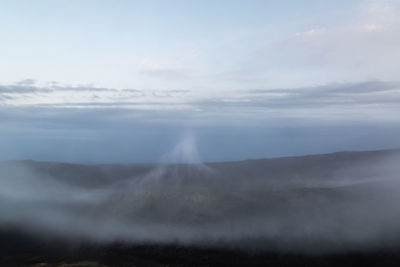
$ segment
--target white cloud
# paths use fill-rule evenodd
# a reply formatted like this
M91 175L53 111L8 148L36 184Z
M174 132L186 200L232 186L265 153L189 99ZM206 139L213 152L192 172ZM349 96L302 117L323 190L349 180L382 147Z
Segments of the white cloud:
M390 24L398 22L398 8L397 10L398 1L382 0L374 0L367 2L364 8L362 16L363 16L362 20L363 19L370 21L373 23L377 23Z
M367 24L363 26L363 29L366 31L378 31L386 29L384 27L384 26L379 25L375 24Z
M226 83L230 82L234 86L233 81L239 82L242 87L255 88L298 87L315 85L336 82L356 82L368 80L398 80L398 69L400 69L400 8L397 1L368 1L354 10L351 17L337 17L337 21L329 23L316 19L311 23L310 27L294 33L276 42L268 42L258 49L253 50L252 55L240 62L230 71L226 71ZM240 77L257 77L257 79L244 80ZM221 74L221 79L225 78Z
M326 31L325 27L320 29L312 29L302 32L296 33L295 36L298 37L308 37L318 35L324 34Z
M148 61L147 59L142 61L139 65L139 70L142 74L143 73L152 77L170 80L174 80L187 79L193 74L193 69L183 66L176 66L163 64L149 60Z

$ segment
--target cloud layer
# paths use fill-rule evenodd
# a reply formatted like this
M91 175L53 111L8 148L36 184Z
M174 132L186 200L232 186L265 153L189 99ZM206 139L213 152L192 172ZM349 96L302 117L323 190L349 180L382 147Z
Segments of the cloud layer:
M80 108L96 110L100 108L117 109L132 109L144 115L146 110L149 115L149 120L153 112L170 111L171 120L182 119L189 116L191 119L212 117L217 118L225 118L231 116L242 116L252 120L257 120L267 118L271 119L284 118L321 119L325 120L338 119L352 119L356 120L371 119L379 121L398 120L395 114L398 110L400 105L400 82L370 81L357 83L335 83L319 86L295 88L261 89L234 91L227 91L223 94L210 96L187 90L148 90L101 88L90 86L64 86L60 85L38 86L32 82L28 83L21 82L10 85L0 85L0 98L3 111L13 107L28 108L54 108L60 111L64 108Z

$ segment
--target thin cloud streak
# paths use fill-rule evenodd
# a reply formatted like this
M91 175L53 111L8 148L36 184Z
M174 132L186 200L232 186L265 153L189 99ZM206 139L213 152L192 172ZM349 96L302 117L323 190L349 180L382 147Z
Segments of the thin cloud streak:
M374 80L356 83L335 83L311 87L243 90L228 91L223 95L210 97L194 91L184 90L151 90L100 88L87 86L63 86L41 87L29 84L29 85L18 84L0 86L0 102L3 108L8 107L33 107L51 109L105 109L132 110L147 112L161 112L170 110L169 119L184 118L191 117L191 121L210 117L213 123L231 117L245 118L256 121L267 116L271 119L278 118L297 118L302 117L303 119L318 118L327 120L334 119L356 119L365 118L377 120L397 119L392 115L399 111L400 101L400 82ZM147 116L149 120L155 120L151 116Z

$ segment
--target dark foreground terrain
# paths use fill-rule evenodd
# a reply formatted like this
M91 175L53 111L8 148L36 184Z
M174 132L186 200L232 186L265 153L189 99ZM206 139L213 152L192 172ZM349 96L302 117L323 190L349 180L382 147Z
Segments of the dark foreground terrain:
M122 266L241 266L371 266L400 266L400 250L380 251L370 251L346 253L322 254L317 255L297 253L247 252L231 249L196 247L188 247L176 245L155 245L149 244L133 245L118 243L103 245L88 242L78 244L66 243L60 240L45 240L38 238L9 229L6 232L3 228L0 235L0 266L62 266L66 267Z
M400 149L387 151L345 152L321 155L207 164L127 165L88 165L27 161L0 162L0 266L263 266L400 266Z

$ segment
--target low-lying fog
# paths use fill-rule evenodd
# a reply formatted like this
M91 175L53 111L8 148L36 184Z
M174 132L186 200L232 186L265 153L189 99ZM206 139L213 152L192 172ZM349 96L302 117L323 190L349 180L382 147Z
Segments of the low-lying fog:
M16 226L40 236L56 236L71 240L148 242L240 247L244 249L256 249L313 252L356 250L394 247L400 244L400 151L352 152L289 158L223 163L204 164L200 162L193 139L187 138L159 165L99 165L93 166L25 161L4 162L0 164L0 226Z

